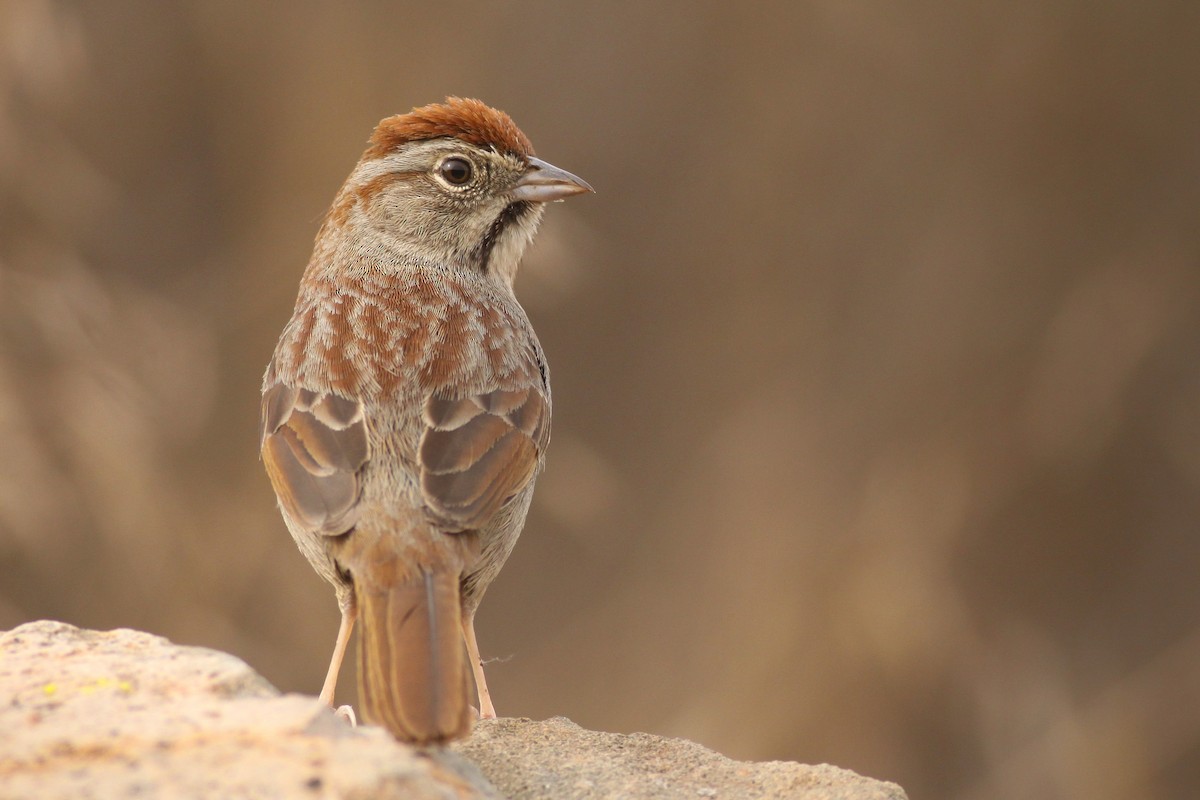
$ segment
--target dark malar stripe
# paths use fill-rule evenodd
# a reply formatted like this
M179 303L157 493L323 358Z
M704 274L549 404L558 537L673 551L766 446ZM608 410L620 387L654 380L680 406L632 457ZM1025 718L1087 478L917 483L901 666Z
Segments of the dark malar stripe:
M496 245L507 228L531 210L531 203L527 201L517 201L506 206L493 222L483 239L478 248L478 261L481 271L486 274L488 270L491 255Z

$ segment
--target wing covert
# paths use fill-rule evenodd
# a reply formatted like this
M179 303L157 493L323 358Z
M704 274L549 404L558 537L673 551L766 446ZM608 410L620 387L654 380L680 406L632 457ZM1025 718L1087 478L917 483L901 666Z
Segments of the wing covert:
M357 507L361 492L361 470L369 458L365 414L361 403L334 394L295 389L280 382L264 392L262 403L262 431L261 454L281 506L295 522L307 529L325 535L338 535L352 528L357 518Z
M454 531L480 528L533 480L549 438L549 406L541 391L533 386L516 390L502 390L456 398L432 395L427 402L423 414L426 427L420 443L421 488L426 503L436 521Z

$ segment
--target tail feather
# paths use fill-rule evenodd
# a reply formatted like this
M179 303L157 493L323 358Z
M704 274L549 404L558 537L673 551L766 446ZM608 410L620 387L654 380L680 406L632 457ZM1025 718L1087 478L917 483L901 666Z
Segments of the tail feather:
M358 675L359 697L365 721L384 725L396 738L419 744L438 743L468 735L474 716L469 704L468 671L461 638L461 604L458 574L424 569L409 577L392 583L355 579L356 598L362 622L358 642Z

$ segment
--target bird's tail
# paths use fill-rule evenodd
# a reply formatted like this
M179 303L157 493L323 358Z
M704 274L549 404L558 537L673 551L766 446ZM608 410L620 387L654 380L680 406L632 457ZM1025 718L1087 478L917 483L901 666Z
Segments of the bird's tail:
M418 744L436 744L468 735L475 715L469 703L468 665L463 653L459 572L425 566L398 576L394 570L376 566L353 576L361 626L358 642L358 693L364 720L383 726L399 739Z

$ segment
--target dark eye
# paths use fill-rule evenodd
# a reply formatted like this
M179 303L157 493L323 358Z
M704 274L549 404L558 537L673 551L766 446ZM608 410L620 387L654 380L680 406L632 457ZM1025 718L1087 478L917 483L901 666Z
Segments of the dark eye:
M440 170L442 176L450 185L460 186L469 182L473 175L473 168L471 163L465 159L452 156L441 163Z

